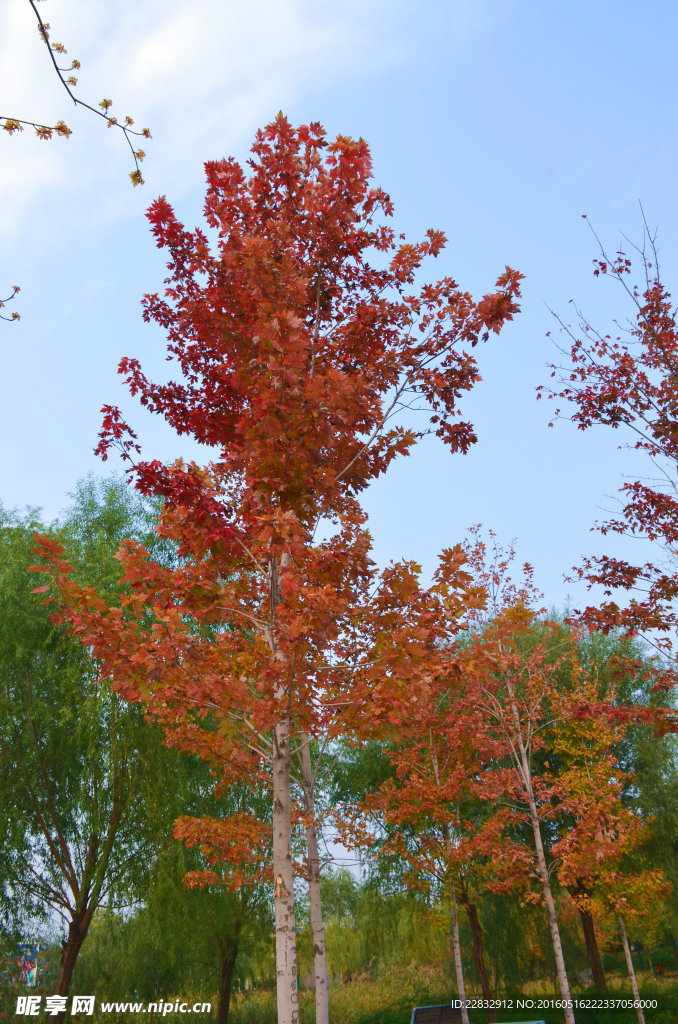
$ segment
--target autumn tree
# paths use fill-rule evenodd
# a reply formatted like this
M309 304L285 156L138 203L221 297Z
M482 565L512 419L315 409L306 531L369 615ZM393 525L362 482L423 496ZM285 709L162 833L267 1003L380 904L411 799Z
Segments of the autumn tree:
M45 547L70 627L94 650L122 694L143 701L187 747L214 761L229 778L256 775L269 783L273 798L273 866L279 1019L284 1024L297 1020L296 967L292 855L292 757L310 737L339 726L338 695L352 677L348 660L335 657L334 648L353 628L355 606L366 602L373 575L359 494L427 431L434 431L452 452L465 452L475 439L471 425L459 417L457 401L479 378L470 349L514 316L520 275L507 269L494 292L476 302L448 277L420 288L414 283L423 259L441 253L444 234L430 230L422 243L408 244L381 220L393 213L390 197L370 183L371 165L367 143L342 136L330 143L318 123L295 130L282 115L257 135L246 173L233 158L206 164L208 232L185 230L163 197L148 212L157 243L169 253L166 295L146 295L144 316L168 332L169 358L179 363L180 379L154 385L134 357L121 360L120 371L143 405L204 446L206 463L141 460L135 436L118 410L107 406L99 451L121 450L137 488L165 501L158 532L177 544L180 562L172 571L157 565L139 545L128 544L120 555L130 596L123 608L112 608L69 582L68 566L56 550ZM399 424L400 413L414 401L427 412L419 430Z
M598 737L600 761L614 757L614 776L621 786L619 796L626 814L631 811L638 821L645 821L647 828L634 832L636 842L629 845L623 857L623 871L617 870L617 880L626 874L630 891L625 906L633 919L644 905L651 906L645 897L634 908L630 890L639 886L633 879L660 865L675 894L676 867L676 785L675 762L676 736L670 733L659 737L654 727L657 711L671 706L673 694L660 687L666 671L662 662L640 639L628 639L615 630L607 634L585 631L577 636L577 654L583 673L597 685L590 710L591 738ZM595 935L593 911L603 905L591 885L591 878L584 876L567 887L579 910L594 980L602 987L605 981ZM675 899L664 908L675 921ZM560 756L561 770L565 770L569 758ZM560 831L572 824L565 821Z
M641 283L634 283L632 262L623 251L609 256L601 244L599 258L594 261L594 274L601 279L613 279L622 289L631 314L626 325L616 322L613 334L598 331L581 313L578 327L558 321L570 345L562 351L566 361L552 366L553 386L539 390L555 400L565 400L569 406L556 408L556 417L567 413L581 431L601 424L619 432L620 440L645 459L646 476L622 484L619 514L597 526L602 536L628 536L649 541L656 554L646 561L625 559L611 554L593 555L586 559L576 573L589 584L604 587L605 599L598 607L587 608L583 617L590 626L606 631L619 627L629 634L640 633L670 656L675 643L678 575L675 553L678 536L678 498L676 494L678 463L678 328L670 294L661 279L655 238L645 227L644 241L638 252L642 275Z
M381 759L388 765L387 778L356 807L338 811L337 822L346 843L359 846L364 839L362 819L375 819L379 854L396 854L409 864L408 881L416 887L431 882L445 888L448 894L452 924L454 966L459 1000L466 1000L458 914L463 906L472 932L474 962L485 998L492 997L483 956L483 942L477 909L468 892L469 865L463 846L460 804L464 796L473 743L471 734L453 749L448 744L447 717L455 703L456 686L450 679L450 645L455 635L469 626L473 611L478 612L485 602L485 595L465 569L466 554L461 546L443 552L431 588L422 586L417 565L396 563L384 575L390 586L382 588L374 600L380 613L375 618L376 633L365 646L362 673L374 683L369 690L369 713L353 718L353 707L344 716L355 742L382 741ZM467 1020L466 1006L462 1007L462 1019Z
M469 793L486 802L491 812L486 818L466 821L466 842L472 854L485 856L493 864L492 888L522 886L523 900L542 900L546 908L561 992L565 1000L569 990L557 913L555 880L570 892L583 920L592 924L592 910L601 902L615 911L622 941L626 946L624 916L639 914L648 894L667 890L657 870L628 871L623 859L637 847L649 824L623 803L622 795L627 776L615 754L630 723L637 721L640 708L617 701L609 677L603 688L599 677L583 662L581 636L561 623L538 620L521 601L504 609L459 650L457 668L464 680L448 727L450 747L472 732L475 750L467 771ZM629 664L619 657L616 672L629 672ZM631 986L637 999L637 987L629 956ZM604 715L590 713L602 706L615 706ZM536 892L529 889L532 879L539 882Z
M597 899L614 912L626 961L639 1024L644 1024L644 1016L628 941L625 918L637 916L657 904L657 897L666 894L666 886L660 870L646 869L634 874L624 869L623 861L626 855L637 847L651 826L622 803L622 795L625 775L613 753L623 726L611 714L609 720L579 715L574 720L565 707L549 752L562 763L557 784L565 806L565 824L551 851L556 863L559 880L572 894L578 908L589 912ZM592 697L586 693L596 681L591 680L578 693L583 702ZM563 704L562 695L555 708Z
M551 729L542 724L541 752L532 766L534 772L556 778L561 796L557 813L552 810L545 821L544 844L547 857L562 868L555 873L578 909L593 981L601 988L607 987L596 936L594 910L597 905L595 874L590 867L619 862L622 852L635 848L642 832L647 839L649 829L640 829L640 820L648 815L648 803L628 800L620 804L621 788L630 793L636 788L636 770L643 766L631 736L642 737L655 716L652 709L668 703L663 693L665 673L660 666L618 633L570 632L569 626L551 623L553 651L551 655L552 688L546 705L554 710ZM471 612L477 626L486 629L501 612L520 601L536 607L543 597L534 587L532 566L524 564L520 581L514 579L515 548L501 546L492 530L484 534L480 526L472 527L466 547L473 578L483 586L488 599L481 609ZM606 829L601 824L604 804L595 802L599 787L604 787L608 804L608 819L619 827ZM579 872L565 865L561 849L577 850ZM607 838L607 849L590 837L598 835L602 826ZM571 657L562 658L562 651L570 649ZM653 883L651 873L646 876L649 889ZM591 783L592 772L597 774L597 785ZM570 734L570 749L564 740ZM583 834L589 828L589 843ZM615 886L610 885L607 900ZM561 670L555 668L560 658Z
M560 664L548 658L549 643L544 640L525 650L522 642L533 628L533 614L520 603L501 612L464 651L465 692L457 705L454 729L465 731L471 728L476 739L476 757L470 787L474 795L492 805L494 812L477 829L472 843L476 850L492 858L503 875L498 882L512 885L521 877L537 876L539 896L545 906L561 995L566 1002L571 998L544 835L544 822L553 816L560 796L557 781L550 771L535 772L535 757L544 747L543 727L555 714L553 681ZM531 833L531 851L514 833L515 827L525 825ZM565 1006L566 1024L573 1024L574 1018L571 1007Z

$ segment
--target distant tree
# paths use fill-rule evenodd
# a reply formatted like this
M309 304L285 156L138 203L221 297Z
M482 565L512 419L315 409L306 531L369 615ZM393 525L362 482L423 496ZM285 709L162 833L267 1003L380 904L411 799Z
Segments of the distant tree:
M646 539L653 547L657 556L643 562L605 554L589 556L576 571L581 579L604 588L606 599L597 607L588 607L582 615L589 625L606 632L619 627L630 634L640 633L673 659L678 625L678 392L678 325L670 294L661 280L656 240L644 224L644 241L638 252L642 275L641 283L632 282L632 262L623 251L610 256L599 241L600 255L594 262L596 277L614 279L622 288L631 312L627 325L615 320L614 333L601 333L581 313L578 328L557 320L570 342L569 350L562 350L565 362L551 366L554 386L538 389L552 399L568 401L572 420L581 431L600 424L619 432L621 441L646 458L646 476L622 484L619 515L597 526L603 536L616 534ZM656 716L666 727L676 727L676 717L667 710ZM555 417L567 415L557 407Z
M260 884L243 885L235 892L229 887L226 873L223 885L199 886L201 876L208 865L199 849L181 847L172 837L173 822L181 813L234 813L237 803L253 801L253 793L230 792L217 799L212 792L213 781L205 764L176 752L166 751L166 772L172 779L172 787L155 794L162 805L155 808L156 850L142 904L133 915L104 912L95 917L96 935L78 964L75 977L83 990L103 991L109 999L123 999L133 992L136 998L151 1001L184 991L217 992L216 1024L227 1024L234 982L247 976L247 958L268 942L272 921L264 887ZM262 817L270 816L269 801L261 797L257 800Z
M0 512L0 770L0 897L5 917L25 933L36 922L58 915L67 930L54 991L59 995L67 994L73 969L97 907L133 898L145 876L154 842L148 799L150 782L163 750L158 731L145 723L139 711L124 704L104 684L93 686L99 670L86 651L51 622L42 596L31 592L41 580L27 570L34 561L34 528L46 529L35 514L18 515ZM120 569L111 556L124 536L148 528L125 486L114 482L99 487L91 481L80 486L72 509L55 532L70 550L81 579L98 587L114 601Z

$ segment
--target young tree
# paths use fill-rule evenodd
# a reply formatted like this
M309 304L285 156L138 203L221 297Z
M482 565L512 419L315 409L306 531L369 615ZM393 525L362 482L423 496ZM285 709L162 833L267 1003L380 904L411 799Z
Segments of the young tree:
M623 804L622 795L627 778L613 751L618 748L625 728L612 713L605 719L582 716L573 721L566 708L552 742L553 753L561 762L559 785L565 795L566 821L560 837L552 849L561 882L571 891L575 889L577 905L590 908L592 896L614 910L626 960L639 1023L645 1024L635 973L629 949L624 916L636 917L656 904L658 896L666 895L667 887L659 870L646 868L636 872L627 870L628 855L636 849L650 829L651 824ZM581 687L579 691L584 703L596 698Z
M672 693L656 690L656 684L664 675L663 667L658 657L648 657L647 647L640 641L627 639L616 630L605 635L596 632L577 636L577 653L585 677L596 681L597 694L592 705L589 751L593 751L596 738L599 752L592 760L616 759L611 775L621 787L619 793L624 815L632 812L637 822L643 821L649 826L639 833L637 828L630 830L637 841L629 845L623 859L629 890L638 888L632 878L641 876L648 867L660 865L668 881L676 878L676 787L675 760L676 736L671 734L657 737L653 724L654 708L672 704ZM586 873L568 884L568 890L579 910L594 981L601 987L606 986L594 928L594 909L601 907L601 895L593 877ZM642 908L629 897L625 905L625 914L632 906L634 915ZM560 760L564 771L569 761L566 756ZM605 714L600 713L601 704L606 707Z
M566 1024L574 1024L569 987L543 830L545 821L553 817L562 797L552 771L535 772L535 756L545 750L544 728L557 714L555 707L559 694L554 682L563 659L552 660L549 656L554 627L542 627L545 638L530 649L524 642L534 637L534 615L520 603L503 611L461 653L464 693L455 709L455 720L451 724L450 743L471 728L476 743L475 762L469 775L470 791L478 798L489 802L496 809L478 828L472 844L479 853L493 858L510 879L524 872L536 874L548 920L560 992L566 1004L564 1009ZM531 853L510 834L522 825L529 826L533 845Z
M368 657L377 656L380 662L375 686L370 695L371 719L362 723L358 734L389 739L388 756L395 773L365 802L382 813L386 824L396 828L387 844L411 863L418 885L424 876L437 879L448 886L453 933L453 951L458 997L462 1002L462 1021L468 1022L457 910L458 896L463 893L462 874L463 857L457 841L460 831L458 800L461 776L465 777L466 761L460 749L452 754L440 729L445 707L451 699L447 669L445 648L451 636L462 628L463 615L484 599L462 568L465 556L461 546L443 553L430 590L420 587L416 566L393 566L392 577L399 582L379 597L389 603L377 620L380 630L388 629L387 640L375 641L368 647ZM398 687L379 685L383 661L388 660L388 678L398 679ZM415 827L416 841L408 844L402 826ZM393 699L405 687L409 699L405 706ZM487 981L482 962L482 941L480 979Z
M380 739L386 743L382 752L391 770L378 790L366 796L359 813L379 814L378 829L384 833L379 851L393 851L410 864L413 885L421 885L424 879L436 879L448 888L453 934L453 951L458 998L465 1002L465 987L459 934L458 905L463 906L471 926L475 967L486 999L492 998L483 956L483 940L477 910L467 891L469 868L462 839L461 802L465 795L468 766L472 759L473 740L469 733L464 744L449 748L447 722L459 683L450 679L450 643L485 603L485 594L464 570L465 552L460 546L443 553L431 589L420 586L416 565L395 565L386 576L390 586L378 594L379 614L374 618L379 632L366 643L364 676L375 684L369 690L369 717L361 715L353 727L359 740ZM387 663L388 678L399 682L383 685L383 665ZM350 815L343 823L345 838L350 841ZM407 701L397 701L398 691L407 693ZM375 658L378 666L376 673L368 667ZM464 1004L461 1018L467 1022L468 1014Z
M566 1001L570 996L559 930L552 876L571 893L579 910L591 911L593 895L615 910L624 942L623 910L636 914L632 893L666 891L656 871L642 872L635 877L622 870L621 858L637 846L648 825L621 801L626 775L614 754L637 710L618 703L609 680L603 696L616 706L605 716L592 717L588 709L601 705L601 680L583 664L581 637L558 622L538 622L521 602L504 610L458 654L464 683L450 737L452 744L455 730L474 733L475 761L468 770L470 792L493 806L491 817L479 824L470 821L468 847L493 859L502 885L502 871L512 882L517 872L537 876L547 913L561 992ZM530 826L533 842L531 854L519 836L522 822ZM637 999L637 984L631 971L631 984Z
M145 875L147 856L153 845L147 800L147 785L163 750L158 733L145 724L138 709L128 707L105 687L92 687L98 671L87 652L51 622L40 597L30 592L35 583L27 570L33 559L33 529L45 527L31 514L24 518L3 512L0 518L0 588L3 613L0 619L0 763L1 813L0 868L3 910L19 929L56 913L67 928L54 992L66 996L73 969L96 909L130 893ZM95 583L112 602L119 568L111 556L122 539L140 526L138 506L122 484L111 483L98 490L92 483L81 485L74 505L57 532L67 544L81 580Z
M321 699L342 676L332 652L373 577L359 493L430 429L453 451L465 452L475 439L471 426L458 418L457 399L479 379L469 348L499 328L516 313L520 274L507 269L494 292L476 303L449 278L415 289L414 279L425 256L440 254L445 236L431 229L422 243L406 244L378 219L393 212L389 196L370 184L371 164L367 144L341 136L330 144L318 123L296 129L281 115L256 137L247 175L233 159L207 163L206 217L214 242L201 231L187 232L164 198L153 204L149 215L158 244L170 252L166 296L147 295L144 315L167 330L170 359L177 359L183 379L157 385L146 379L136 358L123 358L119 369L143 404L210 450L207 464L133 461L137 441L118 410L106 406L100 453L117 446L129 461L136 487L166 501L158 530L177 543L181 564L169 573L156 565L138 545L128 545L121 557L131 596L123 609L111 609L73 587L58 552L45 547L72 629L95 650L122 693L145 702L197 752L220 762L229 778L251 771L268 776L273 796L273 869L280 1024L297 1020L296 955L293 902L291 748L330 726L337 703ZM428 412L428 423L419 431L399 425L396 417L414 401Z

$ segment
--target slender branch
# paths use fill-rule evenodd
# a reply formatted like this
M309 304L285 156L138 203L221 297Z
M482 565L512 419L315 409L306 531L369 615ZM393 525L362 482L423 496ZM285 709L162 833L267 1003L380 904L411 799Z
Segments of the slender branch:
M150 139L150 132L146 128L139 130L132 128L133 119L128 116L121 122L108 113L112 101L105 99L101 101L98 108L80 99L71 90L78 82L72 75L65 77L65 72L75 70L80 66L78 61L73 61L70 68L60 68L54 53L66 53L62 44L49 44L49 26L42 18L37 8L37 0L28 0L37 20L39 32L48 51L54 69L60 82L74 105L83 107L106 121L107 127L117 127L123 133L133 158L135 170L129 174L133 185L144 184L140 166L145 154L142 149L135 149L131 136L135 136ZM54 133L67 138L72 132L62 120L51 126L43 125L30 121L25 121L11 117L4 117L2 127L11 134L21 129L24 124L34 127L39 138L50 139Z

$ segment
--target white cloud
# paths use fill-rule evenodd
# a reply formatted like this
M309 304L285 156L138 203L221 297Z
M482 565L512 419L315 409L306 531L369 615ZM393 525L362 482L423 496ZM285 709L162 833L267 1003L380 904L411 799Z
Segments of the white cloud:
M67 65L74 56L82 62L76 95L95 106L104 96L113 100L112 112L121 118L128 114L153 133L152 141L138 140L148 155L144 169L150 188L132 198L127 174L134 168L121 133L71 103L56 79L39 36L32 11L25 0L0 3L0 107L4 113L51 123L62 117L75 132L71 139L41 143L26 132L12 139L0 132L0 190L4 211L0 231L5 248L37 233L46 220L59 235L84 216L91 230L100 230L121 218L136 217L154 195L164 191L176 198L201 185L203 160L245 151L256 128L301 96L317 96L347 80L365 79L406 60L435 24L450 37L451 48L509 10L515 0L456 0L452 5L433 3L416 12L406 0L346 0L340 5L307 0L149 0L116 0L115 4L93 4L87 0L50 0L39 7L44 19L50 22L52 39L68 46Z
M198 184L203 159L224 156L249 143L254 128L291 103L301 91L326 89L338 75L372 73L395 58L396 46L387 44L381 23L388 7L386 0L352 0L339 6L313 3L308 0L252 0L248 4L224 0L196 0L192 3L120 0L114 5L94 5L84 0L50 0L39 8L51 25L52 40L62 41L68 48L67 64L74 56L82 62L76 95L95 105L105 96L113 100L113 114L134 116L137 127L150 127L154 139L138 142L147 152L147 175L155 191L178 193ZM0 192L6 212L0 230L5 242L18 239L48 190L58 198L57 231L81 210L85 212L84 193L93 193L90 204L99 223L137 212L137 202L129 203L131 161L120 133L100 123L87 111L75 110L51 69L28 3L0 4L0 104L5 114L50 123L62 117L75 132L71 139L40 143L25 131L21 137L0 137ZM105 193L106 203L94 202Z

